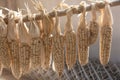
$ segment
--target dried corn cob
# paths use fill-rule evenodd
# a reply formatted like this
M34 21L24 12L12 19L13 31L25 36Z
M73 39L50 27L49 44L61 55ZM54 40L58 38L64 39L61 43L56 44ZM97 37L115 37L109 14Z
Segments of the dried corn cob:
M8 33L7 37L9 42L10 53L11 57L11 63L12 61L11 66L12 74L13 74L15 78L19 79L21 76L20 64L19 53L19 49L18 36L17 27L14 20L14 13L13 12L9 12L8 21Z
M40 38L34 38L36 39L32 39L31 49L31 53L30 56L31 54L30 59L30 64L32 69L33 69L37 68L41 66L41 59L42 55L41 57L41 51L42 43Z
M3 65L4 68L9 68L11 63L10 55L10 51L8 46L8 42L6 37L0 37L0 57L2 61L1 61Z
M85 19L86 21L85 16L85 10L86 12L85 6L85 2L83 3L82 1L81 5L83 8L83 12L80 17L80 23L77 30L77 34L78 46L78 54L79 60L81 65L84 65L88 63L88 59L89 55L88 50L89 52L89 46L88 48L89 44L89 30L86 24L86 23Z
M27 17L29 17L31 21L30 22L29 29L29 33L32 39L31 49L30 60L30 67L33 69L35 69L41 66L41 52L42 42L40 36L40 26L39 28L36 22L37 21L32 21L31 18L33 16L30 9L26 3L26 5L27 11L29 16Z
M52 43L52 47L53 59L55 67L55 69L58 73L61 77L61 75L62 74L64 67L64 37L61 33L59 25L59 20L57 16L57 12L55 10L56 14L56 20L53 32Z
M48 16L49 15L45 13L45 8L44 10L43 6L40 1L37 1L33 2L35 6L37 9L38 10L42 13L43 16L41 17L43 17L42 22L42 27L41 25L40 29L42 33L41 35L43 42L43 49L41 54L44 54L45 59L43 67L44 69L48 69L49 67L50 58L51 52L51 43L52 45L51 41L51 37L50 39L51 35L51 32L53 28L53 19Z
M1 62L3 66L3 67L8 68L10 67L11 60L10 59L10 53L8 45L7 34L7 26L3 20L1 16L0 19L0 54Z
M52 44L51 37L44 36L43 41L43 46L45 58L44 66L43 67L44 69L48 69L50 66L50 60L51 52Z
M94 4L92 4L92 20L90 22L89 29L90 31L89 44L90 45L96 42L98 35L99 31L99 27L98 23L96 19L97 19L96 16L96 5Z
M30 65L30 61L31 47L30 46L31 42L31 38L29 34L29 31L25 23L23 23L22 18L22 16L18 24L19 28L19 32L18 30L19 34L19 42L20 44L19 49L20 63L20 67L23 74L29 71Z
M101 19L101 23L100 27L101 25L100 36L100 52L99 57L100 55L100 61L102 65L106 65L108 63L110 56L111 47L112 37L112 26L113 22L112 19L113 21L112 16L110 9L110 7L108 3L106 3L105 8L100 12L102 12Z
M36 68L41 66L41 56L42 58L41 53L42 41L40 37L40 34L38 38L37 36L36 38L32 36L32 40L31 49L31 57L30 55L31 60L30 58L31 62L30 61L31 64L31 68L35 69ZM36 26L37 25L34 25L30 27ZM31 29L30 32L31 34ZM33 29L32 28L32 30L33 30Z
M51 39L51 34L50 36L53 26L53 19L48 17L48 15L44 14L43 20L42 21L43 33L42 37L43 41L43 46L45 58L44 67L43 65L44 69L48 69L50 66L50 61L51 49L52 45L50 44L52 44Z
M71 69L76 62L76 34L73 30L73 27L71 23L71 17L73 13L71 9L67 11L67 21L65 27L64 33L65 41L66 55L66 62L69 68Z
M19 48L20 60L20 66L23 74L28 72L30 67L30 59L31 47L27 44L21 43L20 47L19 45L20 50Z
M21 76L22 75L20 67L20 60L19 49L19 45L17 41L13 41L9 44L11 55L12 60L11 67L12 73L15 78L19 79Z

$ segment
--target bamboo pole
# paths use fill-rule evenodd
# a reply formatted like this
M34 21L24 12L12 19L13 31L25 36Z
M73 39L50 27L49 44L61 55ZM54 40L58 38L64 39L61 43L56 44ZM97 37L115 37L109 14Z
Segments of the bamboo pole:
M118 6L120 5L120 0L114 0L109 3L111 7ZM78 14L82 12L82 7L78 6L80 7L75 8L75 7L72 9L74 14ZM57 14L59 17L67 15L66 14L67 9L64 10L59 10L58 9ZM39 20L42 19L42 15L39 13L35 13L37 14L33 14L35 15L34 18L31 19ZM101 3L96 3L97 7L100 9L101 9L105 7L105 3L103 2L99 2ZM28 19L28 15L23 15L23 22L27 22L31 20ZM55 17L55 14L53 10L52 12L48 13L48 16L51 17ZM86 6L86 11L91 11L91 5L87 5L89 6ZM8 20L7 15L4 19L5 22L8 23ZM15 21L17 24L19 20L17 19Z

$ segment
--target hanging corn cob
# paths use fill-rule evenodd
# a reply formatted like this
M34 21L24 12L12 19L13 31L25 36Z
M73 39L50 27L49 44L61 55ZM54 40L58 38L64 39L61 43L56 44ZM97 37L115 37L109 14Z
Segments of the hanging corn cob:
M64 67L64 37L61 33L59 25L59 20L57 14L57 13L55 10L56 15L55 20L56 21L54 27L52 35L53 35L52 40L52 47L53 59L55 67L55 69L58 73L61 77L61 73L62 74Z
M44 69L48 69L50 66L50 60L51 52L52 44L51 37L44 36L43 41L43 46L45 58L44 66L43 67Z
M112 26L113 22L112 15L109 4L106 2L105 8L101 10L101 22L100 27L101 25L100 36L100 51L99 55L100 57L100 61L102 65L106 65L108 63L110 56L111 47L112 37Z
M50 65L50 61L51 49L52 45L50 44L52 44L51 39L51 33L53 26L53 19L47 16L49 15L45 14L43 16L42 22L43 32L42 36L43 42L43 46L45 58L44 68L47 69L48 69Z
M7 26L4 21L2 17L2 15L0 15L0 54L1 64L2 64L4 68L10 68L10 64L11 62L10 57L10 53L8 45L7 34Z
M27 26L22 20L22 14L19 22L18 24L18 28L19 38L19 42L20 44L19 49L20 63L20 67L23 74L29 71L30 65L30 61L31 47L30 46L31 42L31 38L29 32L29 30Z
M50 61L51 51L52 43L50 33L47 33L47 30L45 30L48 28L53 26L53 23L51 21L53 20L47 17L49 16L45 15L44 16L44 17L42 21L43 29L43 37L42 35L43 42L43 46L45 58L45 62L43 67L46 69L48 69L50 66ZM48 31L50 31L49 29ZM46 28L46 29L45 29L45 28Z
M41 36L43 41L42 52L41 50L42 53L40 54L44 54L45 60L44 61L44 65L42 66L44 69L48 69L50 65L49 66L50 62L51 48L51 43L52 45L51 40L51 32L53 28L53 19L48 16L49 15L45 13L45 10L41 2L39 1L33 1L35 2L32 1L36 9L41 12L43 18L42 19L42 26L40 28L41 33L42 32Z
M14 12L12 11L10 11L8 15L8 32L7 36L9 43L9 45L11 57L12 62L11 60L12 63L11 64L12 75L13 74L15 78L19 79L21 76L20 64L20 60L19 57L20 59L19 52L19 43L18 39L19 39L18 35L17 26L14 20L15 16Z
M41 42L40 33L39 35L38 31L35 30L39 30L39 29L35 22L31 22L31 26L29 28L30 30L30 34L34 33L33 34L35 35L30 37L32 37L31 52L31 57L30 55L31 60L30 65L31 63L31 68L36 68L41 66L41 56L42 58L41 54L42 40ZM31 32L34 31L36 32Z
M92 14L92 20L90 22L89 28L90 34L89 41L89 45L90 45L96 42L96 41L98 37L99 30L99 26L97 21L96 18L97 20L96 15L96 5L94 4L92 4L92 12L91 10Z
M64 33L65 41L66 55L66 62L69 68L71 69L76 62L76 34L73 30L73 27L71 23L71 16L73 15L72 8L68 10L67 13L67 21L65 27Z
M41 66L41 59L42 55L41 57L41 51L42 43L40 35L40 29L37 24L36 21L32 20L31 21L31 17L33 17L33 16L30 9L29 8L27 4L26 3L27 13L28 11L28 16L30 19L29 33L32 39L31 49L30 60L30 65L32 69L35 69Z
M78 48L78 54L79 60L81 65L84 65L88 63L89 52L88 54L89 50L89 46L88 48L89 44L89 30L86 24L85 13L86 9L85 8L85 2L81 2L81 7L83 7L83 11L80 17L80 22L77 30L77 34Z

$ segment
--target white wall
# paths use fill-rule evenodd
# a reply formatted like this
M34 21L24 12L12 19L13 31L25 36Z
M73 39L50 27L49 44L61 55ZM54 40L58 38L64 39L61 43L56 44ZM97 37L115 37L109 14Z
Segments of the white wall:
M113 7L112 10L113 15L114 19L113 32L113 38L112 43L111 56L110 60L116 62L118 62L119 61L120 63L120 6L116 7ZM40 0L43 4L48 10L49 11L53 9L55 5L56 6L61 0ZM95 44L90 47L90 56L94 56L98 58L99 58L99 47L98 43L99 45L98 40ZM35 11L33 7L33 4L32 6L30 0L18 0L17 6L20 8L25 8L24 5L23 1L24 2L28 2L30 5L30 7L33 11L34 13ZM73 24L75 30L76 30L78 23L78 19L79 21L78 17L75 16L77 15L74 15L72 20L73 20L72 24ZM66 0L65 2L69 4L77 4L77 5L79 4L81 0ZM61 18L61 23L60 21L62 30L63 32L63 29L66 19L65 17L61 17L60 20Z

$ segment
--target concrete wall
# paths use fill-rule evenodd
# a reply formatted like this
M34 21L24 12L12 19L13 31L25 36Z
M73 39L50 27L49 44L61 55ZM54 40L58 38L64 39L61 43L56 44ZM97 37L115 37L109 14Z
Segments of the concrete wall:
M112 43L111 56L110 60L116 62L118 62L119 61L120 63L120 6L116 7L113 7L112 10L113 15L114 19L113 32L113 38ZM40 0L43 4L48 10L49 11L53 9L61 0ZM90 56L94 57L92 56L94 56L98 58L99 58L99 44L98 42L99 38L96 43L90 47ZM30 1L31 0L18 0L17 3L17 7L21 8L25 8L24 6L24 2L28 2L30 4L30 8L34 11L32 12L36 12L33 7L33 6ZM79 18L75 15L74 14L72 21L73 27L74 25L74 30L78 29L77 28ZM81 0L66 0L65 2L68 4L73 4L71 5L77 4L77 5L79 4ZM63 30L63 28L66 21L66 17L62 17L60 18L61 20L60 24L61 23L62 32ZM88 18L90 19L89 15Z

